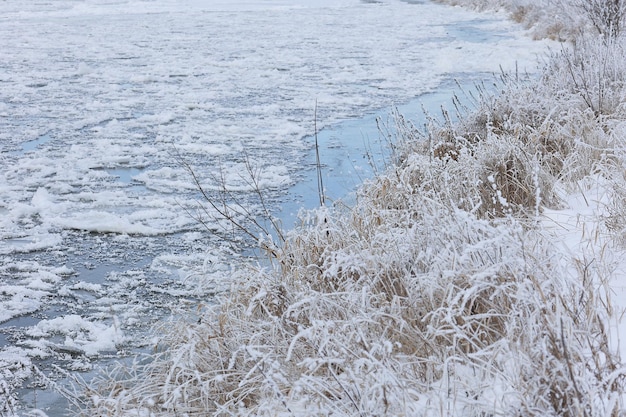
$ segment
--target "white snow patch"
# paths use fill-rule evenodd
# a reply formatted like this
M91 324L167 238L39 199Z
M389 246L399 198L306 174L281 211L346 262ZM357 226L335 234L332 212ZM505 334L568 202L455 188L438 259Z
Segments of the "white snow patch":
M25 283L28 285L12 285L0 284L0 324L13 318L25 315L39 310L42 305L42 299L51 293L38 289L36 283L32 289L30 285L33 281Z
M48 337L52 335L61 335L66 337L60 348L76 349L80 352L84 352L88 356L97 356L99 353L109 351L116 351L118 346L125 342L125 338L117 321L110 325L98 322L94 322L77 315L68 315L48 320L43 320L27 331L27 335L35 338Z

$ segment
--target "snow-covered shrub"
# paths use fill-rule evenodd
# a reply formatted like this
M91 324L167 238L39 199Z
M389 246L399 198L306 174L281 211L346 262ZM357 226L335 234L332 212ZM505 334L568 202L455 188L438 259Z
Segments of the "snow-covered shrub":
M624 111L626 55L622 41L605 42L600 39L579 38L574 47L553 54L548 61L541 78L537 80L520 79L517 75L502 75L491 88L481 88L473 108L468 109L457 106L461 121L452 124L445 116L443 123L432 120L427 133L414 128L398 117L400 139L412 141L406 152L425 154L424 143L428 144L430 156L449 163L463 159L463 168L469 163L466 157L481 159L479 147L484 146L495 148L490 158L501 161L489 164L481 161L479 167L492 166L492 176L500 172L500 179L507 177L511 179L510 190L528 190L531 195L534 187L528 182L531 176L541 191L541 203L553 208L559 203L550 193L555 179L564 184L583 177L597 169L597 165L615 157L615 150L618 143L615 132L625 115Z
M404 142L405 152L396 154L397 160L403 163L401 175L413 177L408 182L428 184L440 194L445 195L450 203L483 217L499 217L511 214L537 214L541 206L559 207L559 200L555 193L554 186L563 165L563 161L573 145L567 138L559 138L556 132L561 126L551 120L549 112L540 105L527 105L534 98L531 87L520 88L516 83L504 82L502 96L482 94L476 108L467 115L460 114L460 122L454 124L447 121L439 123L433 119L426 132L408 126L403 118L399 118L397 131L402 133L398 140Z
M624 76L626 72L624 65L626 54L623 41L617 40L605 41L596 37L580 37L572 48L562 50L562 58L551 60L550 65L547 70L555 74L549 77L552 82L561 84L562 93L574 93L580 96L586 106L597 115L610 115L617 110L623 100L624 86ZM557 90L558 85L550 85L553 91Z
M611 38L615 38L619 36L622 30L625 16L626 16L626 2L623 0L577 0L574 4L580 10L581 10L596 30L607 39Z

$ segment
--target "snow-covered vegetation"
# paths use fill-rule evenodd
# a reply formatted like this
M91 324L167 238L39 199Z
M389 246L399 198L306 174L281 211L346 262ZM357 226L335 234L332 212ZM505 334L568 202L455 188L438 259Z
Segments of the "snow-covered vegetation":
M121 365L96 381L85 391L84 415L293 415L618 416L623 407L624 373L620 355L620 334L623 305L623 246L626 238L625 109L626 52L618 30L605 31L586 14L563 9L563 4L484 1L473 2L476 7L506 7L542 35L569 39L570 43L552 54L539 78L503 73L492 88L479 87L466 106L457 101L455 123L448 113L432 118L424 130L398 114L386 133L392 132L393 154L386 170L360 187L354 203L302 213L302 225L284 233L285 240L267 247L271 265L240 269L232 278L232 288L214 303L162 327L163 335L149 359L133 367ZM578 20L545 18L541 10L558 10L576 15Z
M595 31L607 37L615 37L621 33L626 13L626 3L622 0L542 0L538 1L530 0L434 0L441 3L464 6L481 10L500 9L509 13L510 18L532 30L533 35L538 39L546 37L559 40L575 41L577 37L590 30Z

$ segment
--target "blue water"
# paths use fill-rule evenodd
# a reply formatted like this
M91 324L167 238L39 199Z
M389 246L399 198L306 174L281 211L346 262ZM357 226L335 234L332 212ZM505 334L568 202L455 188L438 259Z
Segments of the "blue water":
M18 150L12 153L16 154L21 155L26 153L30 151L33 151L37 149L41 146L53 140L53 138L49 132L48 132L32 140L21 143L21 149Z

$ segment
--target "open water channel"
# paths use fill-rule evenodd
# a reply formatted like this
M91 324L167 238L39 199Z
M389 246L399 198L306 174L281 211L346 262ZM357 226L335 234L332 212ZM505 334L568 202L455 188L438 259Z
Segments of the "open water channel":
M0 3L0 415L43 413L53 416L67 415L66 401L45 383L68 380L63 375L78 375L89 379L98 368L150 348L153 342L152 326L172 314L183 314L228 288L230 272L251 253L226 224L212 218L210 207L203 228L195 218L205 214L198 191L185 165L192 168L206 191L218 202L224 189L255 216L263 212L246 172L250 166L273 214L288 228L295 223L298 210L318 205L313 132L317 125L326 194L334 199L344 197L372 173L372 164L383 167L387 151L385 138L380 139L375 118L387 118L393 105L419 124L423 106L435 114L442 104L450 105L456 78L467 87L502 68L534 71L547 43L530 41L520 29L496 14L479 14L426 1L292 0L177 1L167 0L64 0L30 3L8 0Z

